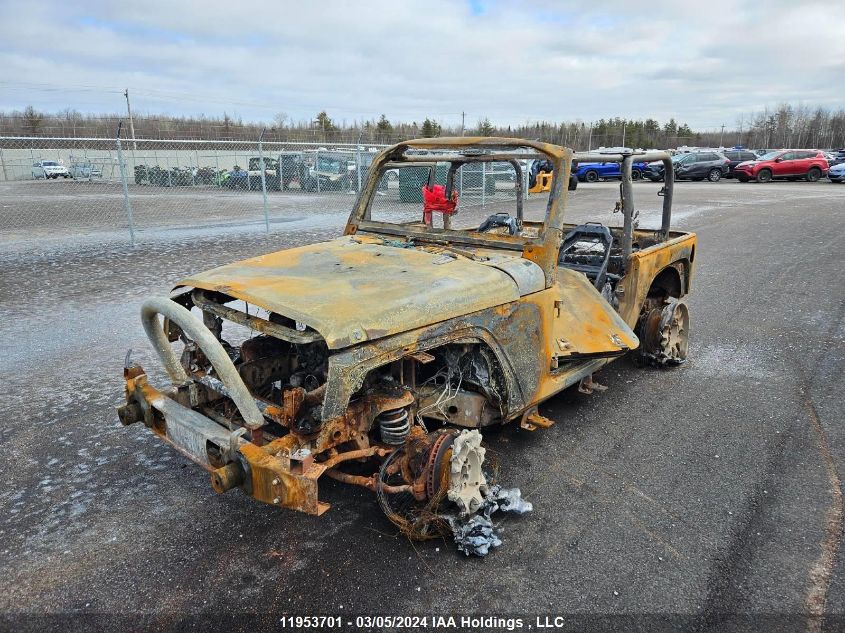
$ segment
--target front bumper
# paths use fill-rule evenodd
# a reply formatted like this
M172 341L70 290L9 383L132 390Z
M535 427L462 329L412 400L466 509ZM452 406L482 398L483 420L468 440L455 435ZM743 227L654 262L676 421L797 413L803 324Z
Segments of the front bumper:
M127 404L118 409L119 418L124 425L141 421L156 435L186 457L210 472L212 488L219 493L238 487L256 500L320 516L330 505L319 501L317 480L327 469L327 465L315 463L310 452L294 450L288 436L261 446L245 438L246 429L231 431L179 401L190 400L193 385L166 393L151 386L143 369L134 365L125 370ZM255 435L252 440L258 440L261 435Z

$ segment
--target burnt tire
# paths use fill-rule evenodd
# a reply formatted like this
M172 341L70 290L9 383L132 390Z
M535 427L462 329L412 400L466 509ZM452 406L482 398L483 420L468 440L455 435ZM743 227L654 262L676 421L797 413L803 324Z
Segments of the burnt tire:
M807 172L806 179L809 182L817 182L821 177L822 173L820 169L816 167L813 167Z
M637 335L641 339L636 360L640 365L659 367L677 366L686 362L688 356L689 340L689 309L684 301L670 297L658 303L652 302L648 309L644 309L637 326Z
M588 170L584 175L584 180L589 183L593 183L599 181L599 173L594 170Z
M759 183L767 183L772 181L772 174L771 170L767 169L763 169L756 175L756 181Z
M707 179L711 182L717 182L721 180L722 174L721 169L711 169L708 174Z

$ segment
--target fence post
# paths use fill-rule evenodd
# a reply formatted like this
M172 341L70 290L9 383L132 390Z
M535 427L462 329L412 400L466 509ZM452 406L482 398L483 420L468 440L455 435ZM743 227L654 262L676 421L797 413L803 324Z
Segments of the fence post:
M263 147L262 143L264 134L266 132L266 128L261 130L258 140L259 166L263 200L263 207L266 231L269 235L270 230L269 223L268 205L266 185L265 164L263 154Z
M8 181L8 179L4 157L3 150L1 146L0 148L0 167L2 167L3 179L4 181Z
M131 245L135 246L134 224L131 203L129 196L127 179L120 138L120 133L122 120L118 127L116 142L118 160L124 196L125 209L127 214Z
M316 184L316 189L318 194L321 193L321 189L319 173L319 149L315 153L314 171L316 178L317 183Z
M249 163L250 157L247 155L245 158L246 162L245 167L246 167L247 175L247 187L248 191L252 191L251 183L251 179L249 174L250 166L249 168Z
M357 183L357 192L360 193L362 186L362 176L361 171L362 167L361 162L361 141L363 134L363 129L359 135L358 140L356 146L356 161Z
M482 207L484 208L486 205L486 162L482 162L482 175L481 179L482 197Z

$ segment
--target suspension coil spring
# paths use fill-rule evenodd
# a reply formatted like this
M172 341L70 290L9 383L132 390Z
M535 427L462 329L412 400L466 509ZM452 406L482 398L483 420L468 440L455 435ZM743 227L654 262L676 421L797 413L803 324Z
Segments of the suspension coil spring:
M408 408L398 408L384 411L378 415L376 419L379 425L382 442L389 445L402 445L410 434L411 424Z

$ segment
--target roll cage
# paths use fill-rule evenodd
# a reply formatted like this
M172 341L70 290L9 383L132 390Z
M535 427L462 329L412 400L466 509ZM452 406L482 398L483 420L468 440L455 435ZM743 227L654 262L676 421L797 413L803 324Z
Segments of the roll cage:
M611 153L573 153L570 149L548 143L511 138L481 137L445 137L404 141L382 151L374 160L366 184L359 195L347 222L345 234L349 236L360 231L398 237L421 242L452 244L520 251L524 257L538 264L545 273L547 288L554 284L556 267L563 238L564 220L570 175L573 168L580 162L620 162L622 175L620 189L624 221L622 245L623 256L627 259L632 251L635 210L631 171L634 162L662 161L667 168L665 184L660 193L663 198L662 226L656 231L659 242L667 239L670 227L674 176L670 154L666 152L636 152L626 149ZM448 200L454 188L454 174L465 164L507 162L515 168L517 197L516 208L518 226L531 225L536 229L536 235L498 235L463 229L453 229L446 220L442 229L415 223L399 224L372 220L371 211L380 179L387 170L401 167L416 166L429 168L429 185L433 182L437 163L450 163L446 183L446 196ZM523 197L522 160L549 160L553 167L553 178L543 222L526 222L523 218Z

